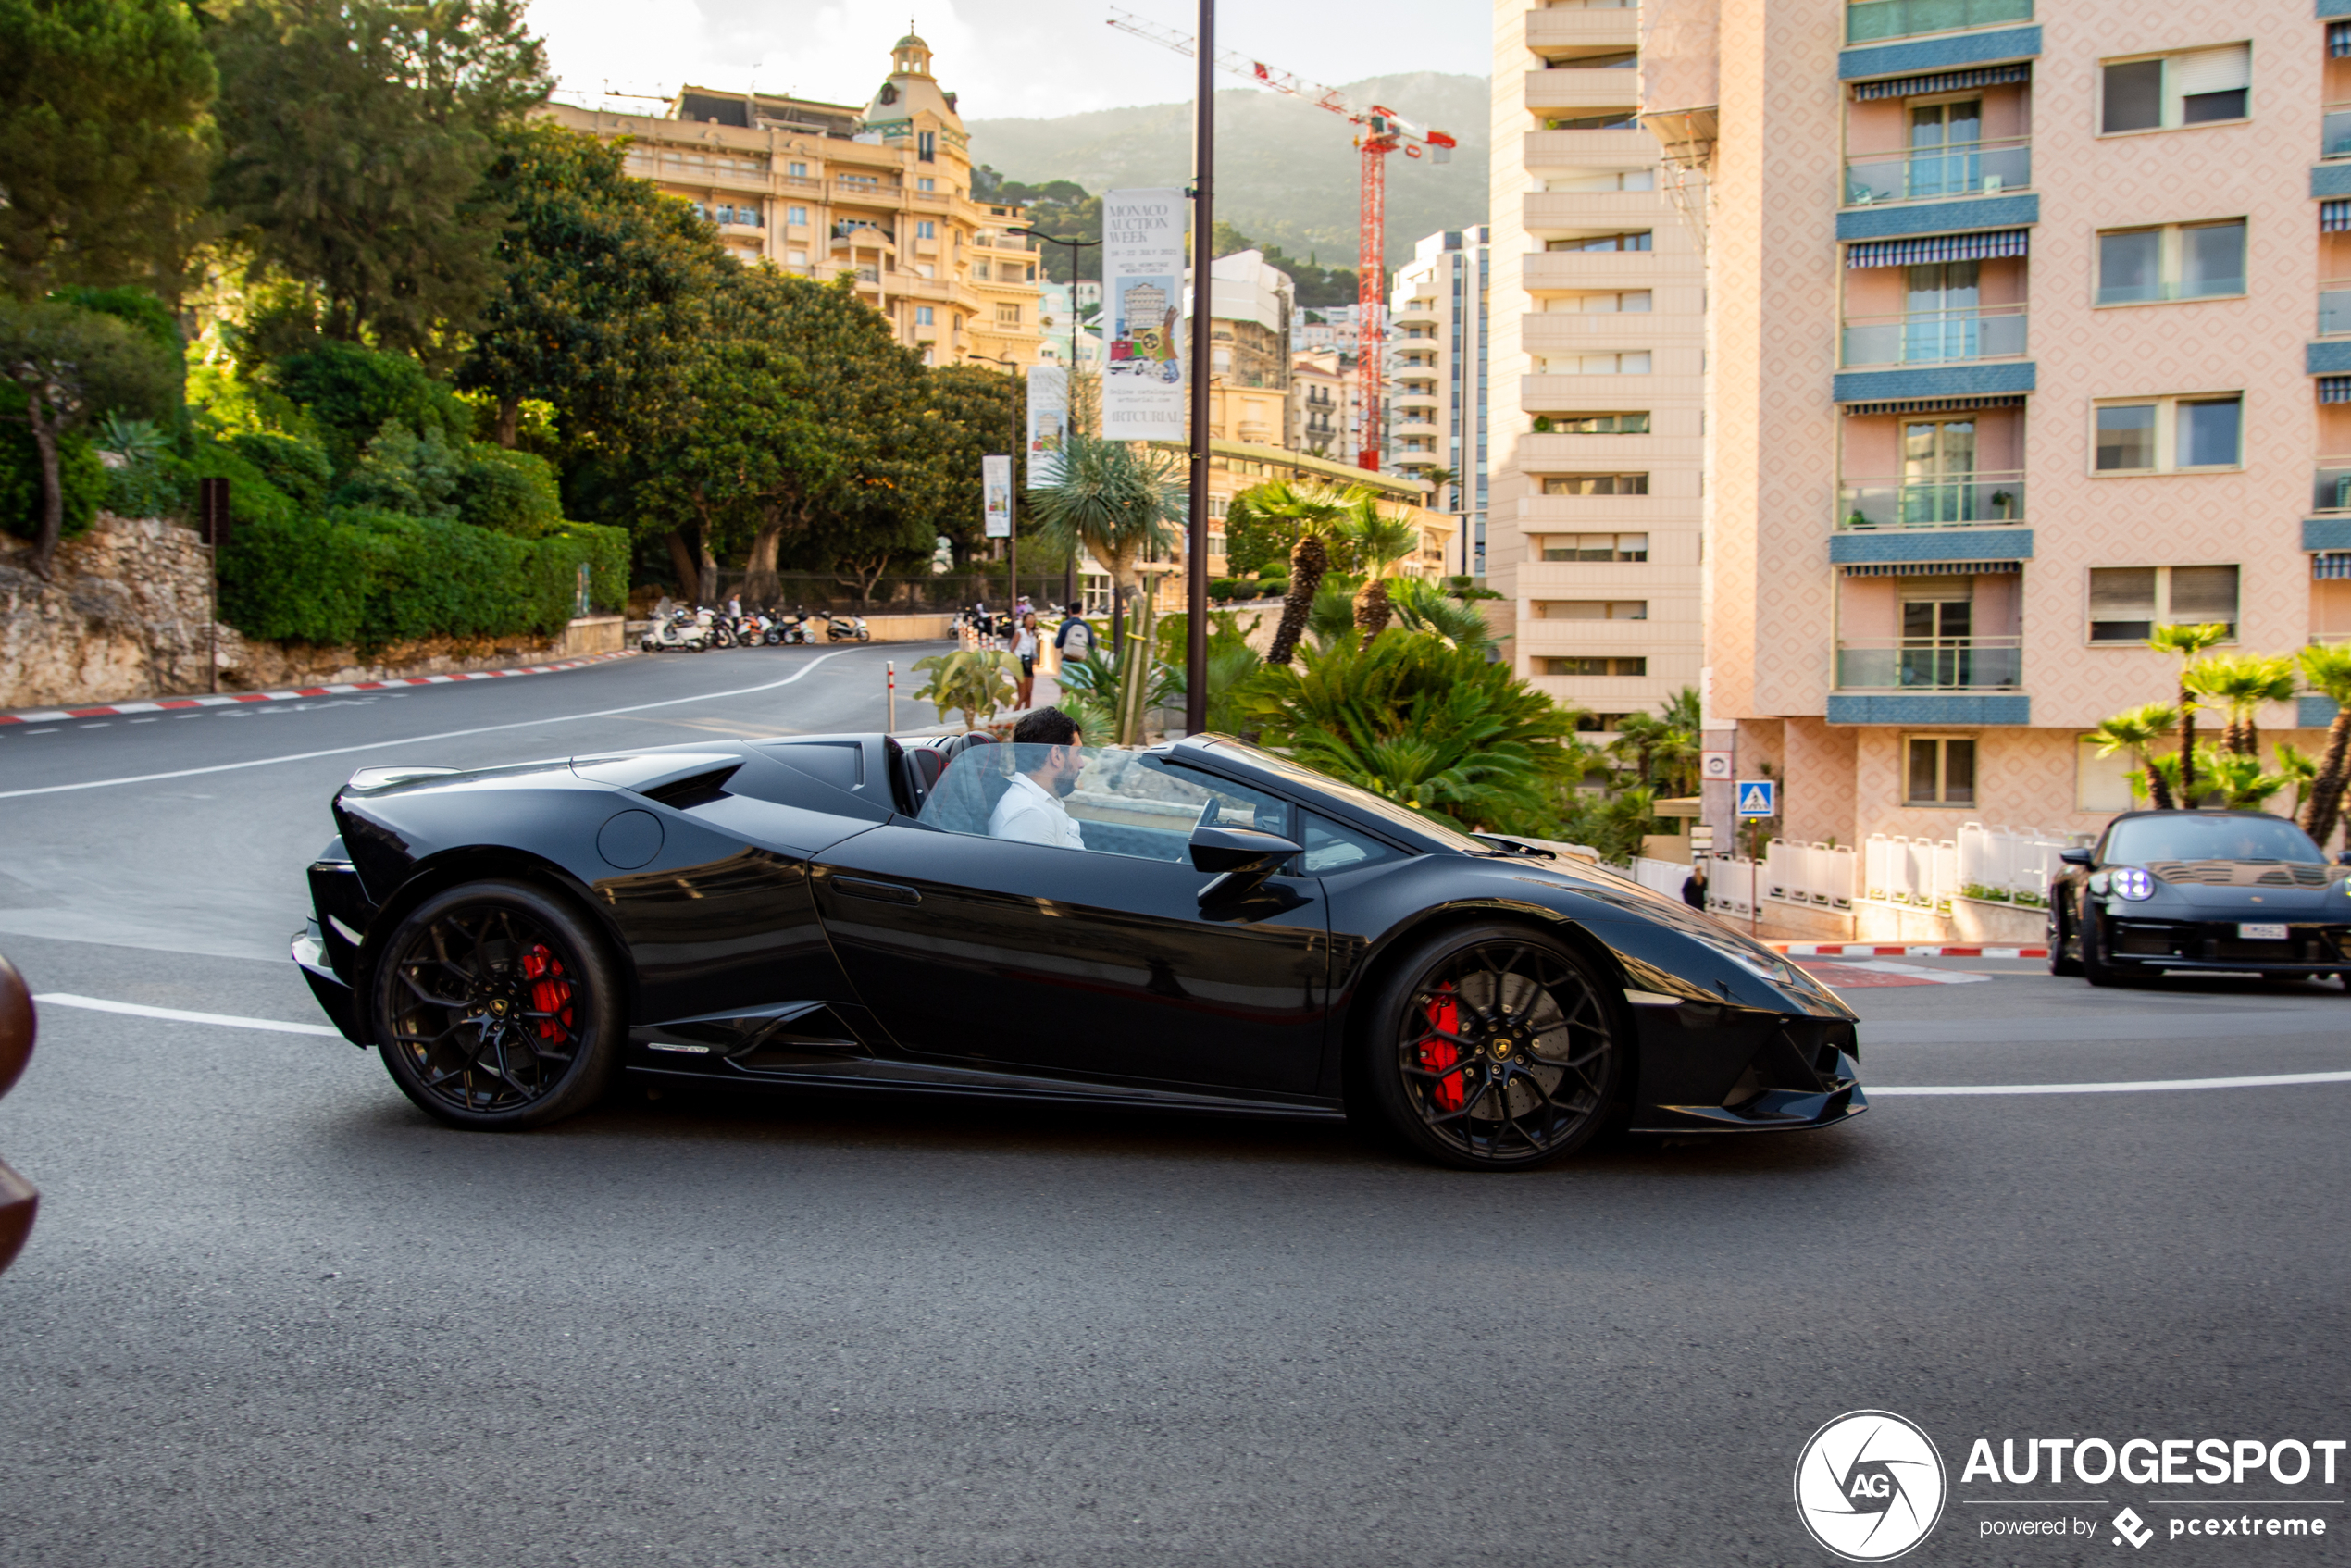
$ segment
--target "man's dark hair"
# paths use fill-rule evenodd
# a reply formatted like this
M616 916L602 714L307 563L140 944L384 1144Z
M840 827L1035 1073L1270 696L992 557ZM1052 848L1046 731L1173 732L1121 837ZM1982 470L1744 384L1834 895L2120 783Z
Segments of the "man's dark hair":
M1018 720L1013 731L1012 740L1014 744L1062 746L1076 744L1080 734L1079 727L1072 717L1057 708L1049 706L1033 710Z

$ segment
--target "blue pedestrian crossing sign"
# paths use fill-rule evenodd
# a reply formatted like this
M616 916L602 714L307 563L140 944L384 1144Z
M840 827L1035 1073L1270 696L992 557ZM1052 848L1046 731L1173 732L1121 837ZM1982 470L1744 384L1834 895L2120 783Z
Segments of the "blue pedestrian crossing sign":
M1741 818L1767 818L1776 815L1776 784L1773 779L1739 780L1736 785L1736 815Z

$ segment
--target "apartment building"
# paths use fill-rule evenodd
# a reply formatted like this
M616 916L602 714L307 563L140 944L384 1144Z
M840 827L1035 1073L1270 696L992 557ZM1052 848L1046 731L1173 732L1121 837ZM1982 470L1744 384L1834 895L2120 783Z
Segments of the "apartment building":
M893 46L889 74L864 107L688 85L657 115L624 114L557 104L543 110L556 124L629 143L628 170L691 203L715 224L731 255L823 280L848 274L859 296L887 317L899 342L918 349L928 363L986 362L1011 369L1039 362L1039 261L1034 242L1014 231L1027 222L1024 208L973 198L968 144L954 93L939 88L927 44L912 33Z
M1357 368L1353 357L1331 347L1294 351L1289 402L1290 448L1331 460L1352 461L1361 448L1361 415Z
M1431 504L1458 516L1465 551L1453 569L1465 575L1484 575L1488 475L1487 404L1489 375L1489 229L1434 233L1418 242L1413 260L1398 270L1391 287L1387 352L1386 452L1389 467L1424 479L1441 468L1456 477L1437 489Z
M1707 169L1712 335L1708 745L1735 752L1737 775L1783 779L1782 836L1853 846L1875 834L1947 840L1962 823L2085 832L2131 803L2121 758L2098 759L2082 737L2105 716L2171 694L2177 665L2143 642L2160 622L2225 622L2234 648L2277 652L2351 628L2351 0L2208 11L2085 3L2036 14L2034 0L1657 0L1644 8L1646 115L1675 159ZM2264 740L2314 744L2332 709L2307 699L2260 713ZM1730 788L1710 784L1705 814L1727 839Z
M1661 147L1638 121L1640 12L1631 6L1500 0L1496 5L1489 255L1489 448L1486 576L1510 606L1510 654L1519 673L1558 700L1587 709L1602 731L1699 683L1703 654L1701 591L1704 277L1700 238L1661 177Z

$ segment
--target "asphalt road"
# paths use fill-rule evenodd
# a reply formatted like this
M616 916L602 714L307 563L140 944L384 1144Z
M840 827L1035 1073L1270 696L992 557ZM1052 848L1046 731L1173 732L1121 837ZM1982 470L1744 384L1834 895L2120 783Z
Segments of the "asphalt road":
M1885 1095L1834 1133L1633 1148L1508 1179L1427 1169L1334 1127L832 1098L624 1100L545 1133L500 1139L448 1133L409 1107L372 1057L332 1038L47 1006L33 1069L0 1108L0 1152L45 1190L41 1227L0 1288L0 1564L1683 1564L1828 1562L1797 1524L1789 1479L1807 1436L1847 1410L1897 1411L1934 1435L1951 1476L1942 1525L1906 1562L2058 1563L2125 1559L2102 1523L2126 1501L2159 1529L2145 1551L2170 1563L2320 1562L2344 1550L2351 1460L2332 1485L2056 1487L1960 1480L1973 1437L2350 1438L2343 1201L2351 1083L2029 1095L2013 1087L2351 1071L2351 999L2332 984L2274 989L2225 978L2108 993L2019 962L1922 960L1831 974L1865 1015L1865 1073L1876 1086L1999 1089L1974 1095ZM882 653L795 650L645 662L339 705L0 738L0 941L41 991L293 1024L321 1022L279 945L300 915L299 869L327 834L326 794L353 765L397 759L482 763L740 729L812 731L875 722ZM2323 1540L2171 1539L2165 1530L2217 1498L2333 1518ZM1986 1538L1986 1520L2096 1518L2094 1537ZM430 735L447 738L206 774L183 771ZM28 796L10 791L170 773L183 776Z

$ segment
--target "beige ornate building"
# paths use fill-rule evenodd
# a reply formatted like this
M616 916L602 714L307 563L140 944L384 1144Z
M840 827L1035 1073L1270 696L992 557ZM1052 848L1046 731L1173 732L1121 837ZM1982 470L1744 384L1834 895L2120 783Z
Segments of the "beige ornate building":
M1039 361L1039 269L1034 242L1012 230L1026 223L1024 208L974 199L967 140L953 94L939 88L927 44L910 33L894 46L889 75L865 107L686 85L659 115L635 115L553 104L545 112L559 124L603 137L629 140L628 170L696 205L736 256L823 280L849 274L861 298L885 315L898 339L938 365L979 361L1023 367Z

